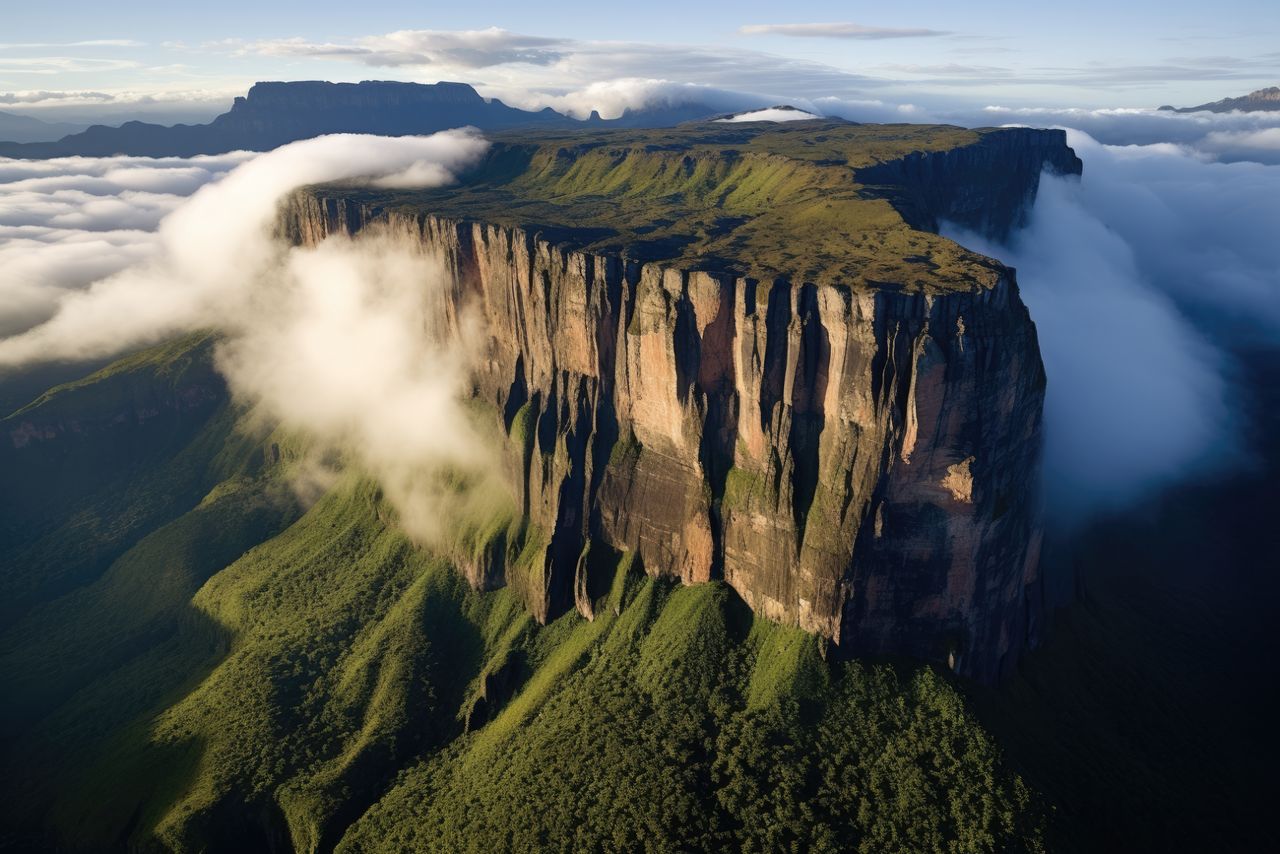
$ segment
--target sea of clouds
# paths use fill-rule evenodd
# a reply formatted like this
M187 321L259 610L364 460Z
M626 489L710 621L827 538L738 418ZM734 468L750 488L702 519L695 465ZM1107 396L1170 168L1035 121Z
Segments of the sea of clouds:
M943 230L949 237L1016 267L1023 295L1037 324L1049 381L1046 403L1046 481L1050 503L1064 518L1077 518L1140 500L1171 482L1243 463L1250 449L1241 446L1240 412L1249 405L1247 389L1236 382L1238 355L1254 350L1276 352L1280 331L1280 167L1248 162L1220 163L1188 147L1169 144L1109 146L1073 129L1067 139L1086 164L1081 179L1045 176L1028 225L1003 246L951 227Z
M194 191L252 157L247 153L194 158L78 157L44 161L0 160L0 270L5 271L0 293L0 336L12 335L52 317L63 298L86 287L91 283L152 257L159 243L158 227L162 219L182 204Z
M349 458L378 479L411 533L425 539L436 534L449 474L481 482L494 476L492 458L460 401L471 366L464 316L444 310L449 281L439 259L425 255L413 244L381 234L357 241L340 234L314 247L288 247L273 234L279 204L294 188L315 183L354 180L383 187L424 187L444 185L481 157L488 143L474 131L458 129L423 137L329 136L298 142L264 154L150 161L134 158L0 161L1 254L22 275L4 280L0 373L57 360L78 361L112 355L192 330L212 329L221 333L216 359L234 394L261 420L305 435L317 459Z

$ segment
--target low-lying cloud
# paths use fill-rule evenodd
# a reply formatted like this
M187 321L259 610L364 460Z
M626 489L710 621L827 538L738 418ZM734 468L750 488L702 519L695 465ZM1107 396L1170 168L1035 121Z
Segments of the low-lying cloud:
M797 109L775 108L760 109L737 114L726 118L718 119L719 122L735 123L764 121L773 122L783 122L809 120L822 118L818 115Z
M1153 109L1086 109L1016 108L989 106L979 112L948 114L950 118L968 126L1017 124L1041 127L1065 127L1083 131L1099 142L1109 145L1146 145L1169 143L1184 147L1207 158L1224 162L1251 161L1280 165L1280 112L1178 113L1173 111Z
M664 109L693 105L703 105L711 112L727 112L764 107L777 102L764 95L742 92L704 85L652 78L622 78L601 81L561 94L545 94L526 90L494 91L507 103L525 109L540 109L548 107L578 119L588 119L594 111L605 119L617 119L629 110L649 109Z
M444 304L450 278L442 263L395 235L373 233L354 240L344 235L331 237L313 249L292 249L271 274L271 285L256 292L242 314L223 325L227 338L218 351L218 365L236 395L269 421L307 437L319 452L312 459L340 454L377 478L408 532L421 540L436 539L461 501L483 501L500 485L494 455L461 401L469 388L472 353L462 342L477 340L466 313L459 317ZM455 488L460 476L474 487L461 495Z
M948 35L947 31L922 28L899 28L871 26L848 22L832 22L828 23L790 23L746 25L741 27L739 32L745 35L780 35L793 37L877 40L928 37Z
M202 160L153 162L151 173L120 158L73 164L0 162L0 174L19 187L13 194L44 192L49 202L33 207L26 223L9 223L0 250L43 261L31 244L99 248L121 243L102 277L84 255L59 260L65 286L51 290L52 316L0 341L0 371L51 360L99 357L155 342L188 330L212 327L222 335L216 357L234 395L267 421L301 433L324 455L349 458L377 477L413 535L434 536L450 472L477 479L494 477L476 430L459 401L469 371L465 313L444 310L449 280L439 260L425 256L417 245L381 234L355 241L338 235L313 248L287 247L273 236L279 204L290 191L307 184L350 180L395 187L439 186L481 157L488 144L475 131L461 130L420 137L329 136L295 143L262 155L232 155L213 164ZM186 200L171 192L166 214L131 242L114 230L93 231L98 220L89 214L59 228L63 192L107 192L109 185L189 191L207 166L206 182ZM20 328L26 321L23 308L5 305L0 321ZM136 190L121 190L114 197L127 206ZM139 256L129 264L125 247Z
M1068 139L1086 163L1082 180L1045 177L1028 227L1003 247L957 230L948 236L1015 266L1024 297L1036 322L1049 380L1046 404L1046 479L1048 499L1059 519L1073 520L1133 502L1170 483L1241 460L1237 414L1243 392L1232 383L1233 348L1243 344L1280 342L1280 263L1274 249L1274 234L1280 234L1280 168L1251 163L1215 164L1173 145L1113 147L1073 130Z
M0 159L0 269L4 270L4 287L0 289L0 336L11 336L50 318L66 295L83 289L91 283L153 257L159 243L158 224L195 191L252 157L245 152L193 158L73 157L39 161Z
M312 183L360 178L396 182L417 177L422 185L437 184L478 157L486 145L477 134L464 131L450 131L427 137L377 137L358 135L334 135L294 143L245 161L221 180L200 189L159 223L155 261L94 283L84 290L68 292L59 301L56 314L46 323L0 343L0 366L40 359L77 359L108 355L127 347L152 343L174 333L204 325L240 308L255 287L254 276L264 275L278 259L279 247L268 238L279 201L294 188Z

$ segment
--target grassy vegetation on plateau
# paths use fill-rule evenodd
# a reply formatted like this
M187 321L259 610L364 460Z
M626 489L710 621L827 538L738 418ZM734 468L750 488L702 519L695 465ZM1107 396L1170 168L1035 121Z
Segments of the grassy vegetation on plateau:
M887 286L934 291L989 286L997 278L994 263L936 235L911 229L878 188L859 184L856 169L919 151L941 151L979 142L983 132L947 126L901 125L859 125L835 121L825 123L724 125L714 123L653 131L540 132L500 135L484 164L453 187L420 191L377 191L324 187L325 198L348 198L379 208L525 228L558 243L598 253L616 253L642 260L662 260L680 268L734 272L766 281L781 277L800 282Z

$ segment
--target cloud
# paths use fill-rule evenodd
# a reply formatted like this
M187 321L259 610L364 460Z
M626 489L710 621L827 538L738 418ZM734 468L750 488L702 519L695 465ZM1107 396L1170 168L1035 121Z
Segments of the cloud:
M82 124L119 122L123 120L145 120L171 124L178 122L190 123L208 121L229 107L236 96L243 95L249 83L224 89L197 89L185 88L144 90L130 89L95 90L70 90L36 89L0 92L0 105L19 108L24 115L38 117L47 121L61 121ZM149 80L158 79L154 74L149 74Z
M174 90L136 91L132 90L101 91L91 90L32 90L0 92L0 104L37 108L49 106L85 106L119 105L127 107L136 107L140 105L167 103L215 102L230 101L236 94L243 94L242 90L219 91L182 89Z
M815 114L796 109L774 108L768 108L741 113L730 117L716 120L729 123L766 121L773 122L782 122L817 119L822 117Z
M36 106L51 102L64 103L70 101L97 103L113 100L113 96L107 93L92 91L59 91L35 90L33 91L7 92L0 92L0 104L13 105Z
M1069 132L1069 141L1086 161L1087 180L1081 186L1080 202L1133 248L1140 274L1177 302L1214 339L1243 345L1250 339L1280 342L1280 263L1275 250L1275 237L1280 231L1280 167L1249 162L1217 163L1177 146L1103 146L1084 133Z
M83 57L54 56L39 57L0 57L0 73L11 74L34 74L51 75L80 72L87 73L99 73L140 68L142 63L130 60L106 59Z
M950 34L946 31L918 28L890 28L870 26L847 22L834 22L830 23L792 23L747 25L740 27L739 32L745 35L781 35L795 37L875 40L942 36Z
M562 94L549 94L524 90L488 90L512 105L527 109L540 109L548 107L580 119L586 119L595 111L604 119L618 118L626 112L648 108L672 108L689 105L705 105L710 112L728 112L765 106L778 100L769 96L735 91L707 85L675 82L670 80L649 78L625 78L597 82Z
M1016 267L1022 292L1036 322L1049 380L1046 404L1046 482L1051 509L1058 520L1077 519L1135 501L1172 482L1240 460L1237 407L1244 405L1232 380L1232 350L1251 341L1280 342L1280 273L1269 236L1280 232L1280 168L1249 163L1216 164L1175 145L1105 147L1081 132L1070 132L1069 141L1086 163L1081 181L1045 176L1028 227L1003 247L952 229L948 236Z
M1280 128L1280 112L1184 113L1151 109L1085 109L1017 108L989 106L980 111L957 115L965 124L1003 125L1008 124L1066 127L1082 130L1098 141L1110 145L1145 145L1171 143L1200 153L1207 157L1226 161L1249 160L1273 164L1280 164L1280 153L1266 144L1270 134L1254 134Z
M564 55L560 47L568 43L564 39L524 35L492 27L482 30L463 31L405 30L361 38L351 44L315 43L300 39L271 40L254 42L238 48L237 53L255 55L353 59L375 67L443 65L459 68L472 69L515 63L546 65L558 60Z
M444 301L452 289L444 264L395 235L374 232L355 240L344 235L328 239L314 249L292 250L272 273L271 284L254 294L250 310L225 327L229 336L218 352L218 364L238 398L254 408L257 415L307 438L314 446L313 460L341 454L378 479L410 534L422 540L436 539L449 525L461 502L483 501L502 486L495 455L462 402L469 390L473 355L463 342L480 340L465 312L454 328ZM461 476L473 487L460 494L453 486Z
M144 232L125 230L94 232L69 231L28 226L15 228L0 225L0 268L5 271L4 285L0 289L0 336L14 335L49 319L64 296L94 281L117 272L152 257L155 244L154 235Z
M483 151L484 141L471 132L453 131L426 137L387 138L356 135L334 135L294 143L248 160L220 181L202 188L165 218L159 227L160 259L157 264L94 283L88 290L66 295L52 320L19 336L0 341L0 364L19 364L34 359L83 358L112 354L124 347L145 344L204 323L253 289L250 272L269 268L277 247L263 236L271 227L277 202L293 188L315 182L401 173L427 160L448 170L460 167Z
M64 42L4 43L0 43L0 50L19 49L40 49L70 47L144 47L147 43L130 39L96 39L90 40Z
M1215 155L1219 160L1232 161L1250 160L1263 163L1280 164L1280 122L1276 122L1278 126L1252 130L1230 130L1210 131L1199 144L1200 149Z
M77 157L39 161L0 159L0 269L5 270L0 295L0 336L13 335L50 318L65 295L153 256L159 238L155 232L161 220L182 204L184 197L253 156L242 152L225 155L189 158Z
M32 164L0 160L0 173L31 205L31 194L48 196L44 209L32 209L25 224L0 225L0 252L42 263L34 245L47 244L74 281L98 274L91 284L65 287L49 319L0 341L0 367L14 368L44 361L109 355L193 329L210 327L221 334L216 360L235 397L266 422L302 435L319 458L344 460L377 477L412 536L434 538L464 501L488 501L501 482L477 426L459 401L471 371L467 309L445 310L451 282L440 260L424 255L418 245L387 234L332 238L313 248L289 248L273 236L279 203L292 189L312 183L352 180L397 187L442 185L481 156L488 144L471 129L419 137L328 136L294 143L261 155L235 155L218 162L235 168L206 183L164 216L155 232L93 231L94 214L81 211L74 226L59 227L63 193L74 192L81 207L99 202L138 207L131 189L109 197L104 181L130 187L189 189L195 160L167 160L151 174L127 157ZM0 324L18 325L32 310L22 289L4 288ZM477 486L460 497L453 485L460 479ZM85 186L74 191L65 186L68 175ZM125 252L137 253L133 263L121 266ZM95 269L92 259L112 259ZM315 466L299 470L309 480Z
M473 31L404 30L341 42L316 42L298 38L279 40L209 44L206 48L241 55L287 56L355 62L372 67L404 69L445 79L470 80L505 98L527 100L534 91L548 99L602 81L634 79L676 79L686 83L757 92L783 96L809 91L851 92L855 87L884 85L882 81L816 62L732 47L564 39L528 35L492 28Z

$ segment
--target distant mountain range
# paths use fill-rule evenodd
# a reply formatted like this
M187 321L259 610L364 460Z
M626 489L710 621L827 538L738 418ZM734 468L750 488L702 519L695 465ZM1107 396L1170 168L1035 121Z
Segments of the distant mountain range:
M0 156L32 158L126 154L145 156L189 156L239 150L268 150L290 142L324 134L345 132L390 135L422 134L467 125L489 130L528 126L561 127L577 126L660 127L714 115L718 110L705 104L689 104L628 111L617 119L603 120L595 113L583 122L547 108L539 111L520 110L495 99L485 99L468 84L449 82L427 84L381 81L342 83L303 81L299 82L259 82L243 97L236 98L231 109L207 124L165 126L132 120L118 127L95 125L52 141L9 131L9 123L0 124L0 139L11 138L13 142L0 142Z
M1206 111L1218 113L1237 111L1247 112L1264 111L1280 111L1280 88L1274 86L1257 90L1244 96L1224 99L1191 107L1178 108L1166 105L1159 108L1160 110L1187 113Z
M55 141L64 137L84 130L86 126L82 124L60 123L51 123L29 116L0 111L0 139L22 143Z

